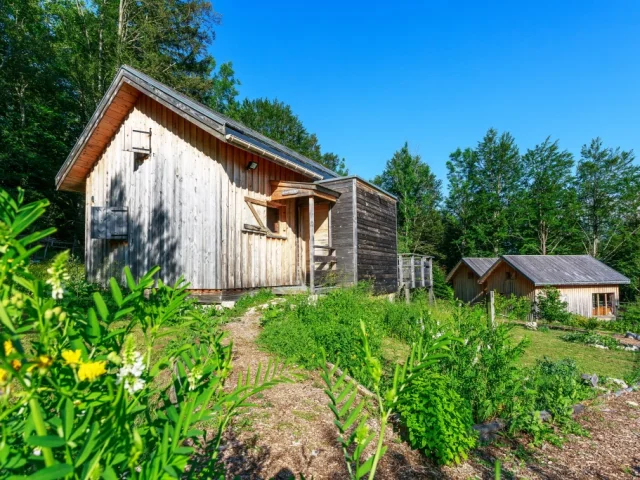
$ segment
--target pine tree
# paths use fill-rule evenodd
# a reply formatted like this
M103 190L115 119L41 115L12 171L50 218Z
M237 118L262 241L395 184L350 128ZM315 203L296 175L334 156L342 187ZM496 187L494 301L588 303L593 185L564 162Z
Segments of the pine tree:
M443 233L442 220L439 208L442 200L441 181L436 178L427 164L422 161L420 155L412 155L407 142L401 149L394 153L393 157L388 161L382 174L376 177L373 182L398 198L398 232L399 248L400 252L431 255L441 257L439 249Z

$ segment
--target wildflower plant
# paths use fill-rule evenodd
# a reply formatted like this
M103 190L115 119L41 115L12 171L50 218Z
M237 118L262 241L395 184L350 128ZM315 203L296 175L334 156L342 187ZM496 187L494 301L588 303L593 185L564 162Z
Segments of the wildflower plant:
M336 366L328 365L324 353L320 365L322 378L326 386L325 392L329 399L329 406L335 418L334 423L339 433L339 440L350 479L374 479L377 467L386 450L384 443L385 432L392 415L397 412L399 398L415 376L424 369L435 364L441 359L448 356L447 350L452 338L447 335L441 335L427 347L420 341L412 346L411 353L402 366L396 365L392 384L386 391L382 391L382 366L380 360L373 355L368 341L369 337L364 322L360 320L361 345L360 358L364 363L372 382L372 391L376 405L375 414L380 426L379 432L372 431L369 425L365 399L358 401L358 385ZM368 453L366 448L373 444L373 453Z
M92 308L77 307L65 288L67 253L60 254L52 263L46 280L37 279L30 271L30 258L38 248L37 241L53 233L53 229L30 233L33 223L45 212L47 200L24 204L22 194L15 200L0 189L0 376L0 478L32 476L44 480L60 478L79 479L137 479L180 478L191 468L193 451L209 452L207 459L198 458L197 470L206 478L218 478L223 474L217 461L222 435L233 416L247 406L250 397L286 379L278 366L271 364L253 375L248 371L234 388L225 385L231 372L231 344L217 328L202 328L197 344L182 345L163 355L157 340L173 333L179 321L185 324L199 320L197 310L186 308L187 286L181 279L171 287L157 280L158 267L137 279L125 268L126 288L113 279L109 283L111 300L107 303L100 292L94 293Z

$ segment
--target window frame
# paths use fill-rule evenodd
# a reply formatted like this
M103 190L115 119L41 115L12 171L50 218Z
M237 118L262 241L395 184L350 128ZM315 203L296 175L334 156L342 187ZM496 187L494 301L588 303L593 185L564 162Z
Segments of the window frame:
M283 215L286 219L286 206L276 202L262 200L249 197L245 197L245 202L249 208L258 224L258 228L254 225L246 224L243 225L242 231L246 233L254 233L265 235L269 238L283 240L287 240L287 236L282 232L286 229L282 227L282 219ZM277 219L275 225L278 227L276 232L268 227L268 221L269 209L277 210ZM267 223L263 222L259 214L255 208L255 205L261 206L267 208L265 219Z

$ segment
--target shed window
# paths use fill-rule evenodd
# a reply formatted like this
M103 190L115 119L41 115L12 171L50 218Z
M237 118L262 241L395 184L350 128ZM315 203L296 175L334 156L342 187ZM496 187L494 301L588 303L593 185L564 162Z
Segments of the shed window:
M614 308L614 293L593 293L592 296L592 316L613 316L614 314L613 308Z
M474 279L474 275L473 272L467 272L467 277L469 280L473 280Z
M505 273L506 277L507 280L511 280L512 278L512 272L510 271L508 271Z
M276 202L267 201L245 197L245 208L243 231L249 233L265 235L269 238L274 238L286 240L286 207Z
M267 206L266 219L266 225L267 229L273 233L278 234L279 232L279 222L280 212L278 208Z

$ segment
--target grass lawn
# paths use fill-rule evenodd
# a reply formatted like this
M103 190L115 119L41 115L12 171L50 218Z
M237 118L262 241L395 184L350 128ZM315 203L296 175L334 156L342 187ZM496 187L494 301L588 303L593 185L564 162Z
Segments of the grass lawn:
M536 360L546 356L554 360L566 358L571 358L575 360L580 370L585 373L595 373L599 376L622 378L632 374L634 368L637 369L640 362L640 357L637 353L612 350L604 350L585 345L563 341L560 337L567 332L551 330L547 332L530 331L522 327L515 327L512 331L514 339L518 341L523 338L528 338L530 343L522 360L523 366L535 365Z
M604 350L580 344L567 342L559 338L566 332L552 330L548 332L531 331L521 327L515 327L512 331L514 340L518 341L526 337L530 342L521 361L523 366L534 366L537 360L546 356L554 360L569 358L575 359L581 373L595 373L600 377L605 376L623 379L633 374L640 366L640 354L631 352L611 350ZM385 360L395 363L403 363L409 353L409 347L400 341L387 337L382 340L382 355Z

